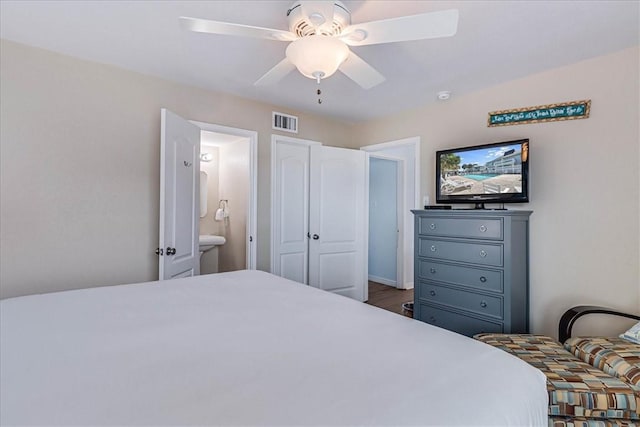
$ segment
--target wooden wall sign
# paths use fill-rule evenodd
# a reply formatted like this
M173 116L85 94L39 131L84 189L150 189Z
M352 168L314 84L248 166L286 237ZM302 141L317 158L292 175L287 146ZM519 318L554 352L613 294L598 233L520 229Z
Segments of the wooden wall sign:
M556 104L543 105L531 107L490 112L488 116L488 127L533 123L552 121L580 119L584 119L589 117L591 100L576 101Z

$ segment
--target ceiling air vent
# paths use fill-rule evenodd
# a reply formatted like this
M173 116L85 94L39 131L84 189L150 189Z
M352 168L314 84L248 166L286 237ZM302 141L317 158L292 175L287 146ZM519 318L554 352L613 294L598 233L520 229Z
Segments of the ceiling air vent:
M277 112L272 112L272 129L279 130L294 133L298 133L298 117L285 114Z

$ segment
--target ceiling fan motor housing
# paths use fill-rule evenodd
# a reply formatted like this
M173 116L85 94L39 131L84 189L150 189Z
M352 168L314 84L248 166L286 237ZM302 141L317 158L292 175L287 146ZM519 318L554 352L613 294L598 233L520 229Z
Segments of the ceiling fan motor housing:
M333 19L330 25L318 25L318 19L326 18L321 15L317 16L308 16L304 14L304 9L302 5L303 1L297 1L290 7L288 12L289 28L290 31L300 37L315 35L336 36L341 34L344 29L351 24L351 19L350 12L342 2L338 1L333 1Z

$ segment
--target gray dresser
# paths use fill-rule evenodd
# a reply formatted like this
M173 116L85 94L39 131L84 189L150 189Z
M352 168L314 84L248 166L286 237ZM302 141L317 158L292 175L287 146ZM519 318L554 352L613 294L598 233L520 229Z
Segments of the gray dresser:
M413 210L415 217L415 254L414 261L415 277L414 318L444 328L469 336L482 332L501 333L529 333L528 224L531 211L513 210L455 210Z

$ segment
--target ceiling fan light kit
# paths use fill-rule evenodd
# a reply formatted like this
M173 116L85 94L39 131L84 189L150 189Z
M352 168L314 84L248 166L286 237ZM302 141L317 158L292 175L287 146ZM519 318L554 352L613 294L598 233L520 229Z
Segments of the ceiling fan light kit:
M313 35L298 39L288 45L286 52L286 56L289 61L294 64L300 73L309 78L315 79L319 83L321 79L333 75L347 58L350 52L348 47L340 40L336 38L320 35Z
M295 68L304 76L313 79L317 82L332 75L338 70L366 90L383 82L385 78L369 64L350 50L348 46L359 46L454 36L457 30L458 11L454 9L362 23L352 25L350 12L341 1L296 1L286 12L289 22L289 31L251 26L240 24L186 17L180 18L183 27L192 31L215 34L242 36L291 42L286 50L286 57L277 64L254 84L259 85L274 84L286 76Z

